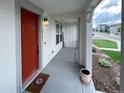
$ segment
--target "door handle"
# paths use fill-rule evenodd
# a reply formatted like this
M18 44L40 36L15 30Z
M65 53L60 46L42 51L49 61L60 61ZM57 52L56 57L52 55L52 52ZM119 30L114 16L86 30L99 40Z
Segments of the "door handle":
M39 47L37 45L37 57L39 54Z

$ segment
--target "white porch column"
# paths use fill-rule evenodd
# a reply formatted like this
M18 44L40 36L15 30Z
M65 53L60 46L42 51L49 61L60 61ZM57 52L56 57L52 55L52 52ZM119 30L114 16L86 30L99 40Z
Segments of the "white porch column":
M91 72L92 75L92 20L91 22L92 18L89 23L87 20L87 15L85 12L81 18L80 16L80 35L79 36L80 40L79 38L80 44L80 48L78 49L80 49L79 53L80 65L84 65L86 68L87 69Z
M80 27L79 40L79 57L80 65L82 65L86 66L86 52L85 54L86 50L86 13L84 13L80 18Z
M88 69L91 73L92 75L92 19L90 19L90 22L87 22L87 26L86 35L86 69Z

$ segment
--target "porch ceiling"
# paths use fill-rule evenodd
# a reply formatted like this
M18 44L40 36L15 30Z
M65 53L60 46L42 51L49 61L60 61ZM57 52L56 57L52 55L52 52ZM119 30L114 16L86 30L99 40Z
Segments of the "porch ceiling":
M65 19L60 19L65 23L78 23L78 18L63 18Z
M60 14L73 13L82 12L86 9L87 9L92 0L28 0L37 5L48 12L50 15L55 15Z

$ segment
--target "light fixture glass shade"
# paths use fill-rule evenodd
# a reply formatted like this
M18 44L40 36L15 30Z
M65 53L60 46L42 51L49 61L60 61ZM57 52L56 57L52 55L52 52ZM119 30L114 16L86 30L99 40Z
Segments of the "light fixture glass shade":
M47 18L44 18L43 25L47 26L48 24L49 26L49 22Z

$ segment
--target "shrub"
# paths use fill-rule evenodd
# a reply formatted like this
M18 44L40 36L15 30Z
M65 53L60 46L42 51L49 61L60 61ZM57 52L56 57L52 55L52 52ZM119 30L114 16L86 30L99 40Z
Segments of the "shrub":
M110 33L110 31L107 32Z
M96 53L96 48L94 46L92 49L93 54L94 53Z
M112 64L108 61L103 58L104 59L100 58L99 61L98 61L101 66L105 67L109 68L107 67L112 67Z
M80 65L80 68L83 69L86 67L84 65Z
M100 31L101 32L103 32L102 28Z

